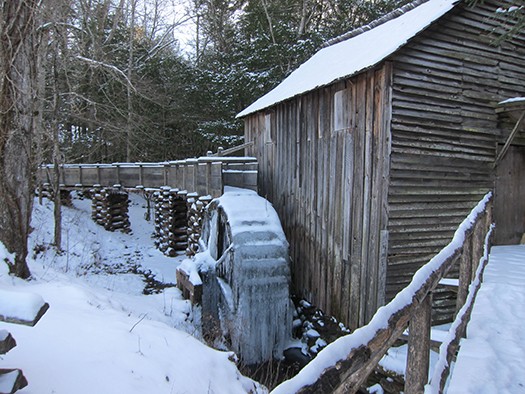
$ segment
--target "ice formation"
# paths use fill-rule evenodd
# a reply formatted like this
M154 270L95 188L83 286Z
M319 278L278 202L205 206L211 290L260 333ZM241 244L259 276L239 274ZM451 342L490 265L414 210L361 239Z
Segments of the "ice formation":
M198 269L202 278L203 286L203 327L204 335L212 336L219 333L231 341L231 347L240 357L245 364L253 364L282 357L285 346L291 337L292 311L289 290L290 275L288 251L288 245L277 214L269 202L252 191L238 188L227 188L223 196L213 201L207 209L201 241L201 251L193 261L194 269L189 262L183 265L191 276L193 271Z

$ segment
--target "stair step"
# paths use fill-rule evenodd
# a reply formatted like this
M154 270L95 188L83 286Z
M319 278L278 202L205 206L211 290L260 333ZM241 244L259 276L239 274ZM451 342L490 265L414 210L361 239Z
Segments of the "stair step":
M0 394L12 394L28 385L28 383L23 373L20 369L0 369Z
M16 346L16 342L15 340L9 332L5 330L0 330L0 354L5 354L10 351L10 350Z
M0 290L0 321L17 324L32 326L36 324L49 308L49 305L38 295L30 293L18 292L6 290Z

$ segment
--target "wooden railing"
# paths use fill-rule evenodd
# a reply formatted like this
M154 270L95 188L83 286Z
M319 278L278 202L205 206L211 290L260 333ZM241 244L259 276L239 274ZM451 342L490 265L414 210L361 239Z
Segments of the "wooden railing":
M478 204L456 230L453 240L414 275L412 282L395 297L390 303L378 310L369 324L339 339L328 346L295 377L279 385L272 393L317 393L321 392L342 393L354 393L359 389L387 351L409 326L408 354L405 381L405 393L422 393L426 388L431 392L442 392L449 372L448 367L467 324L475 295L480 284L482 272L488 257L492 227L492 193L488 193ZM458 313L449 333L447 341L441 345L439 362L430 383L428 379L432 297L433 291L456 263L459 263L458 298Z
M222 194L224 186L237 186L256 190L257 184L257 162L255 158L243 157L201 157L199 158L159 163L124 163L102 164L65 164L60 167L60 183L65 187L77 187L86 186L91 187L96 184L103 186L119 185L125 188L159 188L163 186L168 186L197 193L202 196L209 195L216 198ZM54 176L53 165L43 165L38 169L37 180L40 184L47 183L53 184Z

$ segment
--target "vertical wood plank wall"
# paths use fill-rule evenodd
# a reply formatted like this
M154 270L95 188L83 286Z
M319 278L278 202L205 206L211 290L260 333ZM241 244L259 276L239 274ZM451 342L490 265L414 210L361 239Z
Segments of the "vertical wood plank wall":
M496 9L506 3L488 0L471 8L463 2L373 70L289 100L246 118L245 127L246 141L256 142L248 153L259 158L259 189L276 207L291 245L294 282L297 292L353 328L367 322L377 308L409 283L415 271L428 261L450 241L458 225L486 192L494 188L493 164L502 135L511 131L503 127L495 111L498 101L525 95L525 32L520 32L511 40L495 45L490 32L500 28L500 22L494 19ZM434 320L447 319L455 308L455 301L442 289L434 295Z
M337 316L348 325L355 328L367 322L379 306L383 304L386 268L386 244L387 212L386 208L389 140L391 65L387 63L380 68L277 105L271 111L254 114L247 118L245 126L246 140L256 142L247 153L259 159L259 192L273 203L279 214L291 246L293 279L296 291L316 304L326 312Z
M389 239L387 281L387 299L391 299L400 290L408 284L414 271L427 261L449 242L456 227L480 198L493 187L493 164L496 151L496 142L500 133L495 107L499 101L524 94L525 78L525 34L497 47L487 33L499 27L493 17L499 4L489 2L478 2L475 9L461 4L450 14L423 33L394 56L392 115L392 147L389 196ZM435 295L436 315L454 307L453 301L446 301L443 296Z

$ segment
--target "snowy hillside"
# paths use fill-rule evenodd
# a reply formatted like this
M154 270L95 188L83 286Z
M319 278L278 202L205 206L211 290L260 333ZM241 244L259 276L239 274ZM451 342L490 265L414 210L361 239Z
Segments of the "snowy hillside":
M232 353L220 352L209 348L199 341L199 316L194 314L188 302L183 300L177 288L169 287L157 293L144 296L145 278L149 278L148 293L160 285L152 278L164 283L175 283L175 269L183 258L167 258L155 249L151 237L153 223L144 221L144 200L139 195L131 195L130 216L133 234L109 233L91 221L90 214L90 200L74 200L74 208L64 208L63 243L64 253L58 256L50 245L53 233L52 206L47 200L41 207L35 200L30 247L34 252L29 261L34 280L27 282L8 276L6 265L0 264L0 290L38 293L50 305L50 309L34 328L0 322L0 329L10 330L19 345L0 359L0 368L22 368L30 386L18 392L23 393L91 394L96 393L226 393L265 392L258 384L240 374L232 359ZM5 254L3 246L0 253Z

